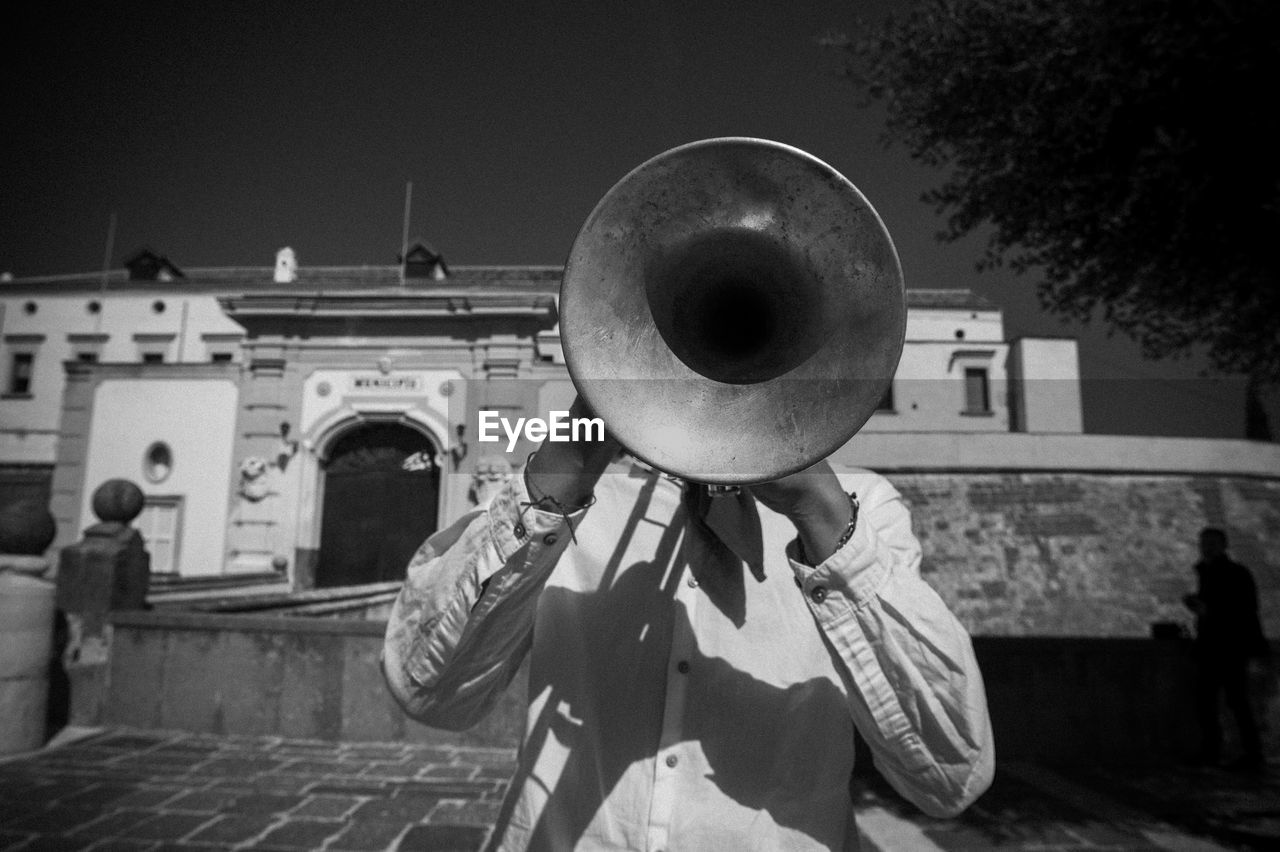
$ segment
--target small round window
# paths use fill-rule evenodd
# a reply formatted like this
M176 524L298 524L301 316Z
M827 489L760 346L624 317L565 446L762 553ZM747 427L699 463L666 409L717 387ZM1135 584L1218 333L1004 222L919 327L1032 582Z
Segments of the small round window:
M153 442L146 451L144 461L144 474L149 482L158 483L164 481L171 472L173 464L172 452L168 444L161 442Z

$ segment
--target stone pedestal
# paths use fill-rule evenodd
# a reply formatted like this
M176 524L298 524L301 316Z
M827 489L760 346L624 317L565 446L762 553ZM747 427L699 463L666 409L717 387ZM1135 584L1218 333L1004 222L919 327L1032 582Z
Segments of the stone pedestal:
M62 658L70 683L70 725L93 725L101 721L112 640L108 614L112 610L145 609L150 573L150 558L140 534L128 525L142 510L143 496L139 487L125 480L110 480L95 490L92 507L102 522L87 528L81 541L62 550L57 581L57 605L67 618L68 642Z
M54 583L45 577L50 563L41 555L54 538L54 520L44 505L24 501L4 508L0 513L0 756L39 748L45 740L49 678L54 629Z

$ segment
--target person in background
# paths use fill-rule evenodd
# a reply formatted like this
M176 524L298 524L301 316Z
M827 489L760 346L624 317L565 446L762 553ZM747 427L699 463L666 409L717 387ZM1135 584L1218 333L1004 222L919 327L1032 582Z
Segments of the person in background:
M1183 602L1196 614L1196 644L1198 671L1196 690L1197 711L1201 732L1201 748L1195 762L1205 765L1218 765L1222 756L1222 731L1219 716L1219 694L1223 695L1238 727L1242 754L1231 766L1248 771L1257 771L1263 768L1263 757L1258 729L1249 695L1249 664L1251 659L1265 657L1268 651L1259 616L1256 587L1249 569L1231 559L1227 554L1228 538L1223 530L1211 527L1203 529L1199 537L1200 560L1194 567L1199 580L1198 591L1185 597Z

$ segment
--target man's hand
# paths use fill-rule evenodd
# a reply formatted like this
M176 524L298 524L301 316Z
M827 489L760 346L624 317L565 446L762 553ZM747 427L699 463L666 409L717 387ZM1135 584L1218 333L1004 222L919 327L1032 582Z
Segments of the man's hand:
M544 441L528 464L525 474L527 487L533 500L545 496L553 498L566 508L579 507L588 503L599 477L621 448L620 444L610 436L606 425L604 441ZM570 418L595 417L594 413L581 397L576 397L569 413Z
M788 517L796 526L805 555L811 564L816 565L827 559L834 553L837 542L846 529L852 517L850 501L828 462L823 460L808 469L774 481L750 486L749 490L765 506Z

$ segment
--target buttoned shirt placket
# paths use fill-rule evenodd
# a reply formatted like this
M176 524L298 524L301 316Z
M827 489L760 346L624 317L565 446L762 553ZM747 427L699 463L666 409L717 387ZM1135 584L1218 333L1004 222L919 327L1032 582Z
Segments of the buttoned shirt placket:
M695 656L697 642L691 625L696 624L696 609L699 598L698 586L681 547L673 569L681 572L674 594L675 607L685 607L686 617L675 617L668 661L661 735L653 765L654 776L647 834L648 852L663 852L669 848L673 810L677 802L677 790L681 783L681 775L690 764L689 749L697 746L685 741L683 726L685 711L687 678L697 675L691 671L689 660Z

